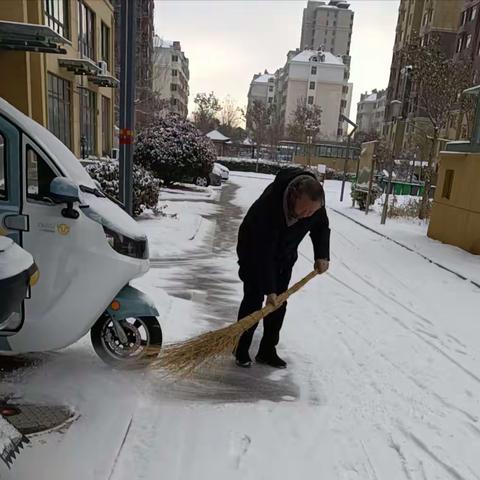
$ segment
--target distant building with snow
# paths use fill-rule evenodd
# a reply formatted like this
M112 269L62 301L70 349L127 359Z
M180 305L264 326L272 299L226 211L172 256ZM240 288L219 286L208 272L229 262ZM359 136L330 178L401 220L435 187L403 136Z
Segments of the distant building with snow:
M361 95L360 100L357 104L357 115L356 122L358 126L358 132L372 134L381 137L382 133L385 114L386 96L386 90L379 90L374 89L371 93L367 92Z
M348 116L350 106L344 96L344 78L346 67L341 57L322 50L298 50L289 52L285 66L277 72L277 100L280 111L284 119L285 130L292 121L294 113L298 104L312 105L319 106L322 110L320 130L318 138L323 140L338 141L344 135L343 124L340 118L341 113Z
M165 40L155 35L153 45L154 49L153 60L153 90L161 99L165 101L165 108L180 115L185 118L188 113L189 84L189 61L185 54L181 48L180 42Z

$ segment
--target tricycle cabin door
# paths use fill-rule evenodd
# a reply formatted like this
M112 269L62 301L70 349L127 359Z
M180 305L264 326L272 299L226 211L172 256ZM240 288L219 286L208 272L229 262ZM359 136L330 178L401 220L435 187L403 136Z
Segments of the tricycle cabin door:
M4 117L0 115L0 235L5 235L11 238L20 245L23 245L23 234L28 228L28 218L22 214L22 192L20 146L21 134L17 128L8 120ZM16 314L10 317L5 324L0 324L0 336L6 335L18 331L21 327L23 320L23 305ZM2 342L0 338L0 349L4 349L1 344Z

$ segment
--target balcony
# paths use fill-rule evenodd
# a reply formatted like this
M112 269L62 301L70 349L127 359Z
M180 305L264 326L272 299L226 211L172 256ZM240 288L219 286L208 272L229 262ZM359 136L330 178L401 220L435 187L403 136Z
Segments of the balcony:
M71 45L71 42L63 37L47 26L43 25L5 21L0 21L0 49L14 51L29 51L43 53L64 54L68 52L60 45Z

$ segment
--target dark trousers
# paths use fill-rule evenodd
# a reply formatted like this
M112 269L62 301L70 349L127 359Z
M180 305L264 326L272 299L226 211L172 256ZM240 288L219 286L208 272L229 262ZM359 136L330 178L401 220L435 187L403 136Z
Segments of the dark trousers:
M263 319L264 330L258 353L263 356L267 356L274 352L275 348L279 341L279 336L286 311L287 301L280 308ZM252 313L262 308L264 300L264 295L255 278L243 273L241 268L240 273L240 277L244 284L244 296L239 309L238 318L239 320ZM289 265L284 267L280 267L276 276L277 282L277 295L287 290L291 277L293 265ZM246 355L249 350L257 324L256 324L241 335L236 352L237 356Z

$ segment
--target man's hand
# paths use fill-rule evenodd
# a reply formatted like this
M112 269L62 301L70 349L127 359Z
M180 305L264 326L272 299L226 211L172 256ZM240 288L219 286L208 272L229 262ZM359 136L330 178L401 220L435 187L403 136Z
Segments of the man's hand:
M322 274L326 272L328 270L329 266L329 261L324 259L318 259L315 261L314 268L318 273L318 274Z
M273 293L267 295L266 304L267 305L271 305L275 307L278 306L278 299L277 294Z

